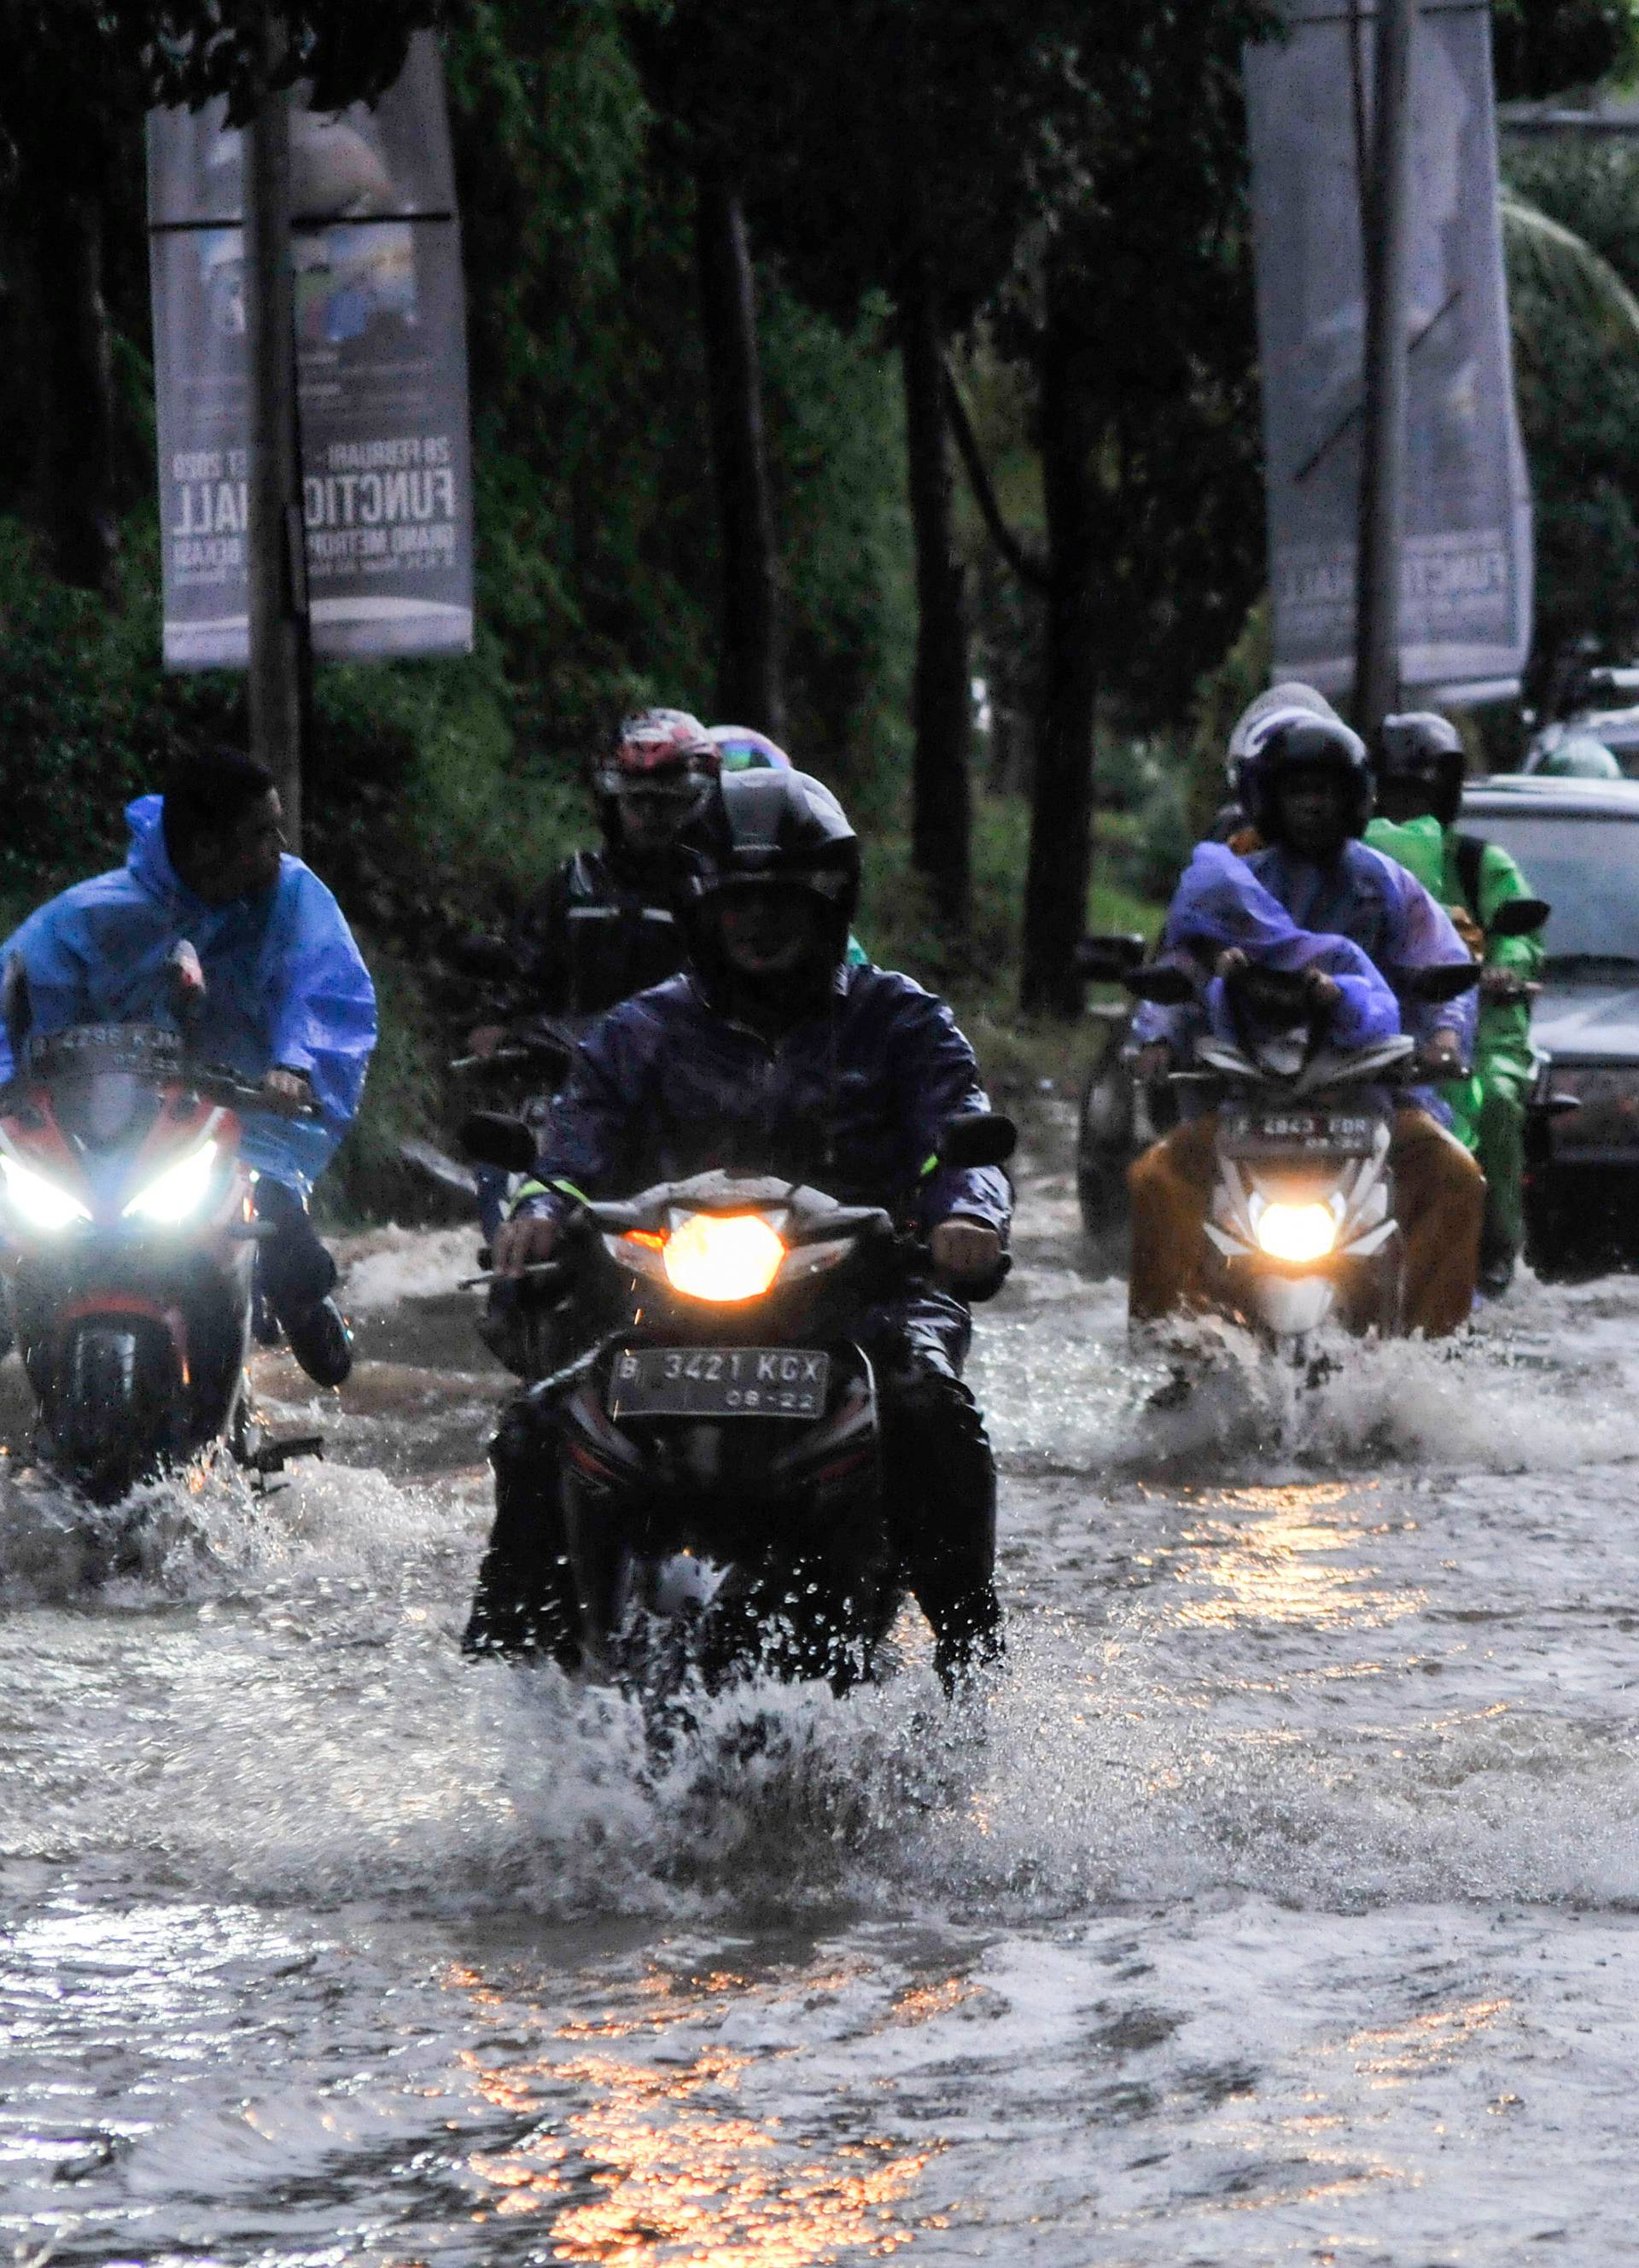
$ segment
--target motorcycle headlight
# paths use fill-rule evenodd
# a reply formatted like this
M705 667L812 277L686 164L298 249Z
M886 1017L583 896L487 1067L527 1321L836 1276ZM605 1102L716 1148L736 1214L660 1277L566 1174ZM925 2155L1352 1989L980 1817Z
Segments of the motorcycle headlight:
M722 1216L702 1213L687 1217L667 1238L663 1256L666 1276L672 1288L690 1297L721 1304L742 1301L765 1292L775 1280L786 1250L783 1241L766 1221L756 1215Z
M85 1203L51 1181L25 1167L10 1155L0 1153L0 1170L4 1171L7 1198L21 1219L34 1228L55 1232L64 1230L77 1221L89 1221L92 1216Z
M1335 1248L1339 1223L1331 1205L1316 1202L1300 1204L1268 1203L1260 1209L1254 1226L1259 1248L1267 1256L1285 1262L1301 1263L1323 1258Z
M166 1167L126 1204L122 1213L126 1219L138 1218L164 1225L179 1224L199 1208L210 1188L218 1152L218 1144L212 1138L180 1160Z

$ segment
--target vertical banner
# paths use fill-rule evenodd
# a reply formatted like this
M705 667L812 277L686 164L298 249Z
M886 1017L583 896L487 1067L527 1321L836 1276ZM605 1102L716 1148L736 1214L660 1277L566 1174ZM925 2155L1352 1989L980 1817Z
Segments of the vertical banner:
M425 33L414 38L403 72L373 109L360 104L334 114L292 106L292 184L299 417L313 649L318 658L338 659L468 652L473 644L472 511L463 298L449 137L437 42ZM247 425L241 140L219 100L199 110L157 109L148 120L149 200L164 580L164 661L169 668L247 666Z
M1517 679L1530 648L1532 525L1515 401L1498 207L1498 170L1488 0L1421 0L1413 70L1414 221L1408 317L1409 390L1400 678L1406 687ZM1375 9L1370 0L1285 0L1288 37L1246 50L1245 83L1253 165L1252 188L1276 674L1346 694L1353 684L1366 306L1360 153L1370 151Z

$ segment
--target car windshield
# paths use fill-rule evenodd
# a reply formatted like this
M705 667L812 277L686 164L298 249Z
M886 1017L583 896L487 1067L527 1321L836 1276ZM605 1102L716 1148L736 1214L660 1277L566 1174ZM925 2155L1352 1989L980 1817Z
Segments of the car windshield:
M1628 976L1639 971L1639 821L1557 813L1525 816L1485 812L1465 816L1464 828L1502 846L1518 861L1530 892L1548 900L1554 909L1544 936L1549 968L1561 977Z

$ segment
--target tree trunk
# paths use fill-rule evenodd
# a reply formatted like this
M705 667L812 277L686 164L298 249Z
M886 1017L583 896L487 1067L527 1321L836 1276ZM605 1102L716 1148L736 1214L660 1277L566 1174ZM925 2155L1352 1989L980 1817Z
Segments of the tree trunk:
M1096 704L1098 681L1097 590L1100 547L1096 414L1085 383L1085 345L1077 332L1064 280L1049 273L1046 320L1038 357L1039 411L1049 567L1042 704L1037 741L1026 889L1021 1000L1025 1011L1071 1017L1082 1012L1082 986L1073 975L1072 954L1083 932L1090 869Z
M114 422L111 328L103 293L103 230L101 207L94 195L82 189L40 198L31 216L32 341L37 374L38 514L55 572L64 580L111 599L115 593L118 533L114 496Z
M912 859L931 885L937 913L953 930L966 932L970 912L971 861L970 745L971 734L970 662L963 577L954 539L952 468L944 385L946 341L938 292L925 262L917 261L908 273L898 304L919 615L912 694Z
M784 733L776 549L766 463L754 278L742 207L727 180L713 168L698 175L696 229L700 300L722 559L721 608L717 697L720 718L762 730L779 740Z

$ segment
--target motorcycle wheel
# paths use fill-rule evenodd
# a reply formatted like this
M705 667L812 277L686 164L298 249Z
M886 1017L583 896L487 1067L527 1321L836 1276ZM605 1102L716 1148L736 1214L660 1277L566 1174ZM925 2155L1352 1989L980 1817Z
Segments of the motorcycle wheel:
M130 1328L93 1322L82 1326L70 1340L46 1416L51 1462L58 1472L93 1504L112 1505L163 1470L172 1453L177 1389L170 1346Z

